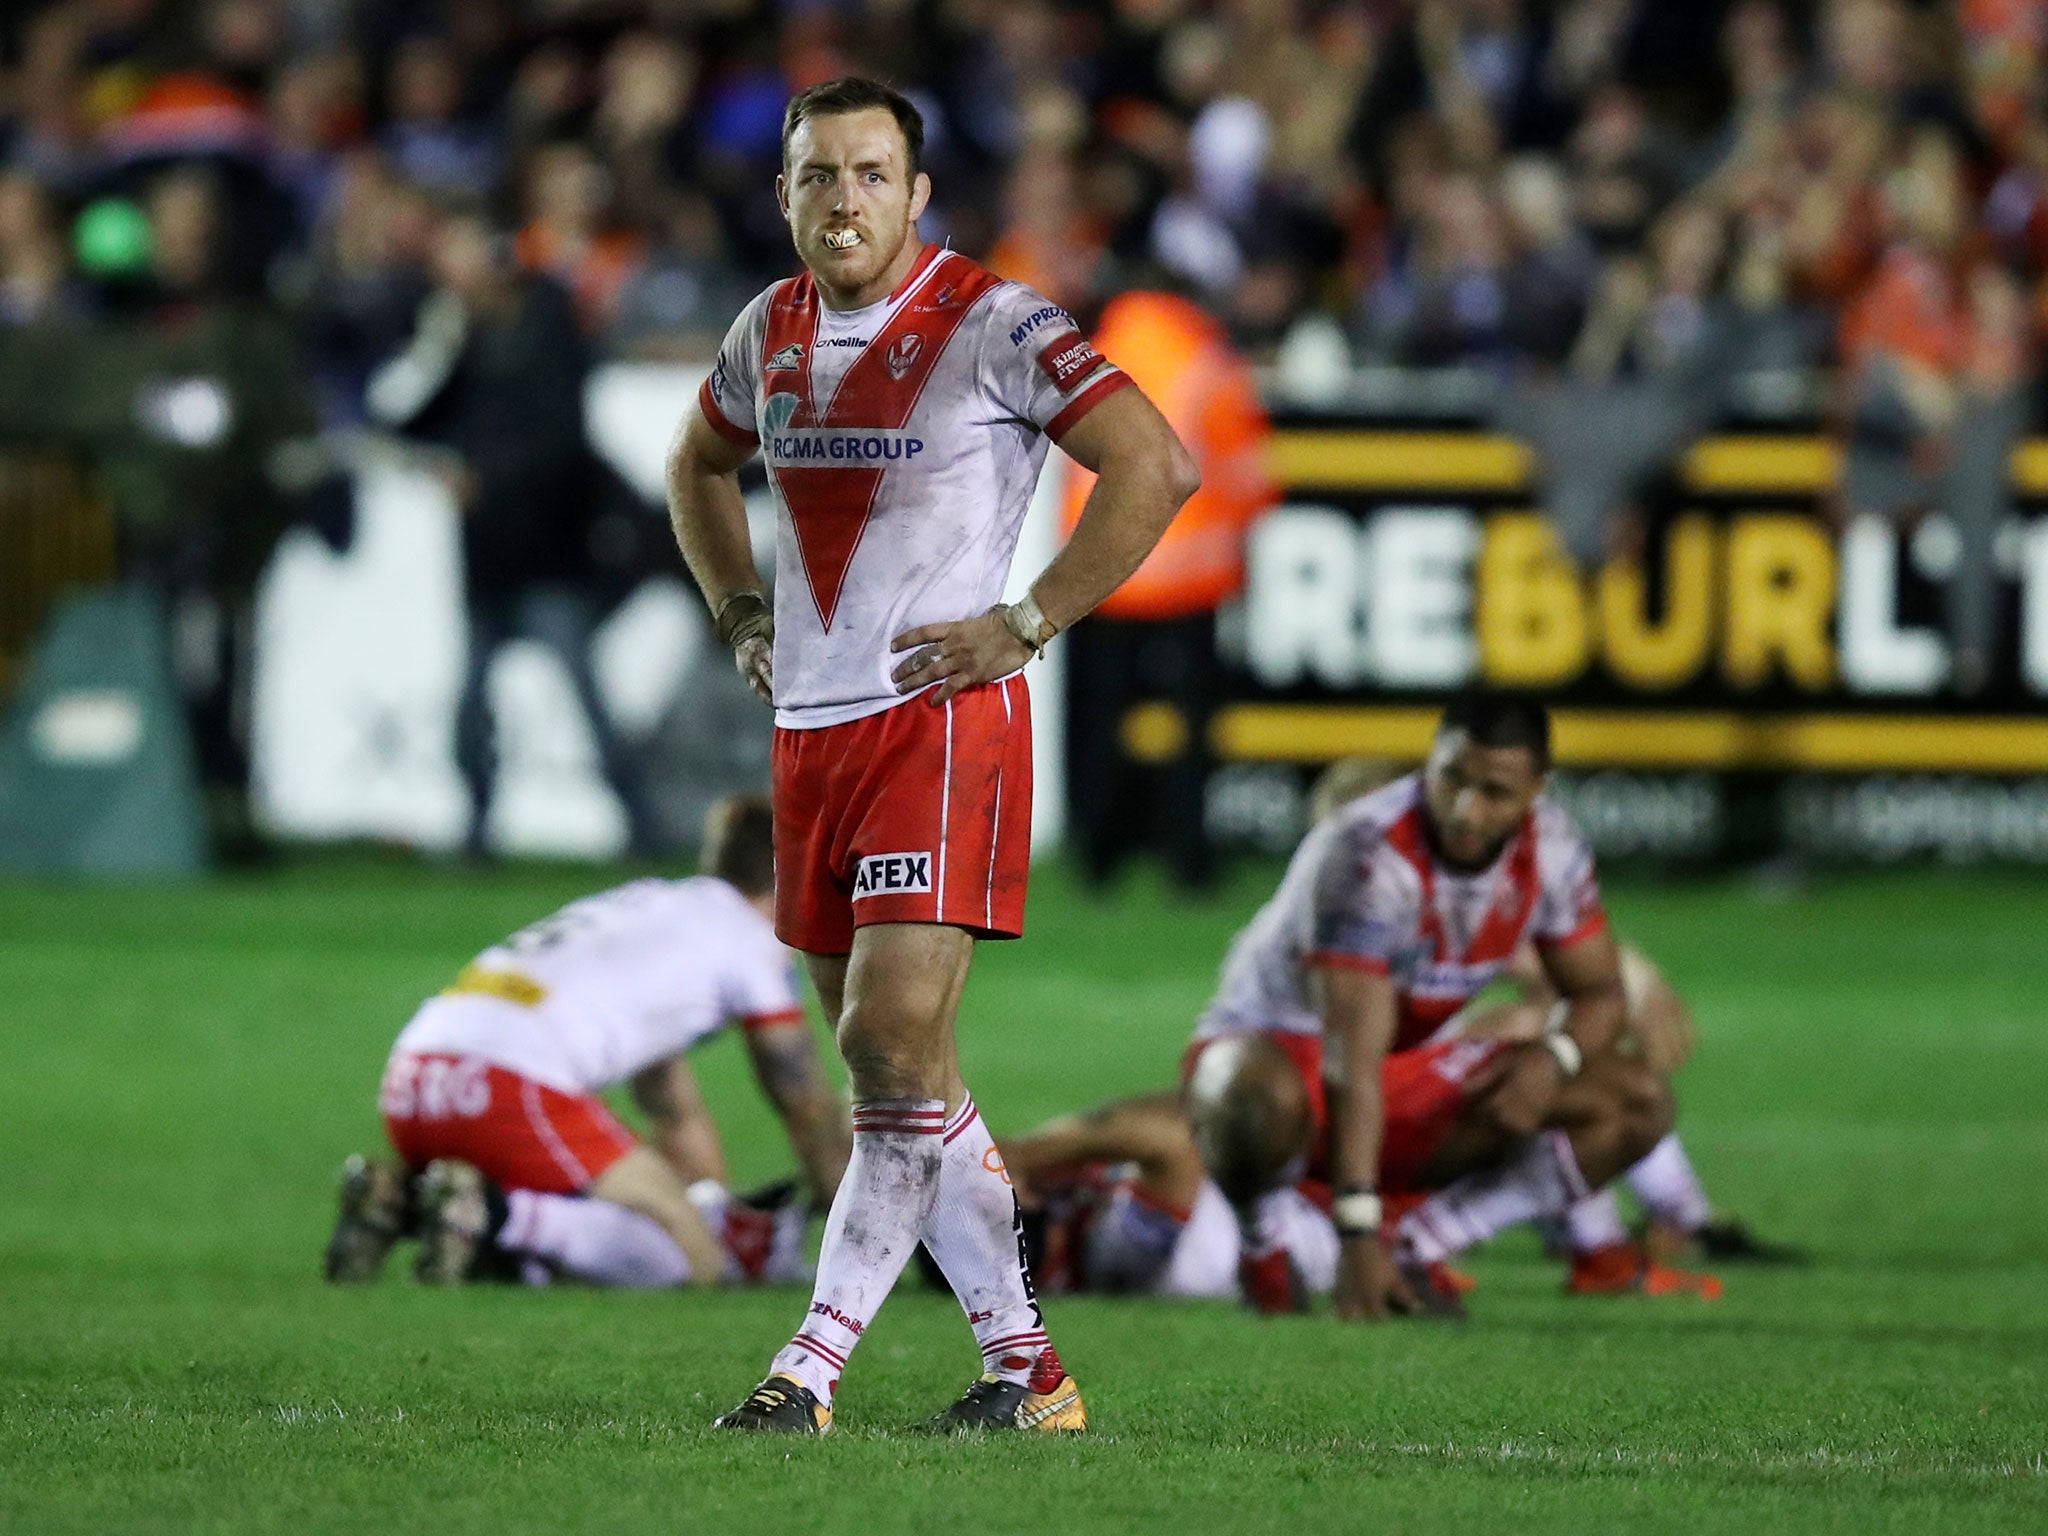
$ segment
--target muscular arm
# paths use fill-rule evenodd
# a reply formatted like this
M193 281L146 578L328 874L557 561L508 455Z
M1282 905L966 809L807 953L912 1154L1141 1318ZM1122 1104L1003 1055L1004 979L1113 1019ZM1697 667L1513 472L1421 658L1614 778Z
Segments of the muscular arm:
M752 1027L745 1031L746 1048L758 1082L781 1119L793 1150L818 1205L829 1204L836 1191L851 1151L850 1128L846 1106L824 1078L814 1035L806 1023L791 1022Z
M1618 949L1610 931L1604 928L1564 948L1540 944L1537 948L1550 983L1568 1006L1562 1030L1576 1042L1586 1061L1614 1047L1626 1020L1626 1004L1621 979Z
M1381 1068L1397 1027L1397 1000L1391 979L1371 971L1325 966L1317 972L1326 1043L1337 1067L1332 1106L1331 1176L1342 1239L1333 1302L1334 1315L1344 1320L1365 1320L1417 1309L1416 1299L1396 1271L1378 1230L1345 1229L1345 1196L1376 1189L1384 1122Z
M1396 1030L1397 1006L1393 983L1388 977L1360 969L1325 967L1318 970L1326 1046L1339 1069L1334 1085L1339 1089L1332 1119L1331 1182L1337 1190L1376 1188L1383 1127L1381 1067Z
M735 592L759 589L763 583L754 562L737 472L754 451L732 442L710 427L699 406L691 404L666 462L670 520L683 558L713 613Z
M1101 401L1065 434L1060 446L1099 477L1070 540L1032 585L1030 594L1055 630L1063 630L1089 612L1135 572L1200 483L1199 469L1166 420L1137 388L1125 388ZM1025 664L1034 652L1006 627L1001 606L986 615L918 627L894 638L892 652L912 652L892 674L903 694L929 688L928 701L939 705L964 690L1006 676Z
M1070 429L1059 444L1066 453L1099 477L1069 541L1033 584L1031 590L1046 618L1063 630L1090 612L1135 572L1165 532L1182 505L1201 485L1197 464L1162 414L1137 388L1125 388L1101 402Z
M717 1127L692 1072L680 1055L646 1068L631 1079L632 1100L649 1121L650 1143L687 1184L708 1178L725 1185L727 1174Z

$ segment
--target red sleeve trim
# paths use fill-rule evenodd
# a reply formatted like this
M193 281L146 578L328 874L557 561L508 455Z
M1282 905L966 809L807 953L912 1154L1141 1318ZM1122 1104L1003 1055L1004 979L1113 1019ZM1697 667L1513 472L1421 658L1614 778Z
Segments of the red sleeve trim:
M801 1006L774 1012L741 1016L739 1022L742 1028L749 1031L791 1024L803 1024L806 1017Z
M750 448L757 447L760 441L758 434L738 426L729 420L718 405L711 391L710 380L708 376L700 386L698 397L699 408L707 423L722 437L738 446Z
M1608 925L1603 908L1596 909L1567 936L1552 938L1541 938L1538 942L1550 948L1557 949L1567 948L1605 932Z
M1304 956L1304 964L1331 969L1356 971L1379 976L1389 976L1391 972L1390 964L1383 960L1337 951L1315 951Z
M1106 399L1135 382L1119 369L1112 367L1110 372L1091 385L1079 396L1059 412L1045 427L1047 434L1056 444L1080 420Z

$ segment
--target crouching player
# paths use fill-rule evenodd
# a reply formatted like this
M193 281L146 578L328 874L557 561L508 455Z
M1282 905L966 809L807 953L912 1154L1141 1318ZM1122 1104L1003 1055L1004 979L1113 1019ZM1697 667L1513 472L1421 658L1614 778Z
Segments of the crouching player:
M1510 1225L1563 1211L1634 1165L1671 1131L1673 1104L1663 1079L1613 1049L1623 1021L1624 991L1587 849L1563 812L1540 796L1549 763L1549 718L1538 704L1475 693L1445 711L1425 769L1354 801L1313 829L1294 857L1278 892L1231 946L1218 991L1184 1063L1188 1111L1205 1167L1237 1213L1245 1247L1240 1269L1247 1296L1264 1310L1299 1306L1302 1277L1272 1219L1274 1194L1307 1172L1329 1180L1341 1246L1334 1295L1340 1317L1459 1307L1437 1261ZM1560 1029L1538 1041L1430 1040L1493 979L1527 941L1564 1006ZM1402 1221L1399 1252L1382 1243L1383 1195L1407 1195L1444 1191Z
M683 1053L736 1022L762 1088L779 1115L815 1202L832 1198L849 1155L846 1104L828 1085L799 1000L792 958L773 935L772 815L765 798L733 798L715 807L707 825L702 876L676 881L646 878L576 902L485 951L416 1013L397 1040L383 1078L379 1102L397 1162L352 1157L343 1172L340 1215L326 1254L327 1275L338 1282L375 1279L396 1240L413 1231L421 1238L416 1275L446 1283L535 1261L552 1272L601 1285L664 1286L761 1277L774 1245L758 1214L726 1198L723 1150ZM652 1146L634 1138L596 1095L623 1082L653 1124Z
M1630 1239L1612 1185L1577 1203L1552 1226L1552 1241L1572 1258L1570 1290L1580 1295L1631 1289L1714 1288L1712 1282L1667 1269L1666 1264L1691 1253L1721 1263L1780 1265L1806 1262L1801 1249L1759 1238L1741 1221L1717 1212L1675 1130L1621 1178L1645 1220L1640 1244ZM1626 1012L1617 1048L1667 1080L1686 1064L1698 1040L1690 1009L1653 961L1636 947L1623 942L1618 951ZM1558 999L1533 948L1525 945L1510 961L1505 975L1515 990L1510 1000L1466 1011L1445 1030L1464 1039L1539 1041L1556 1021Z

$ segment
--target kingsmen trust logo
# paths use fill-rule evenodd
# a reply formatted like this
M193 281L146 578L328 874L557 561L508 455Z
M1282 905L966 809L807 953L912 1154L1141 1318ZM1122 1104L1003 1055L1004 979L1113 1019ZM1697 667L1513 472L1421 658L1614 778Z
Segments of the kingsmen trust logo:
M761 416L765 431L762 436L771 438L785 434L797 408L798 400L795 395L787 393L777 393L767 396L763 406Z
M885 363L892 377L901 380L915 363L922 350L922 336L912 331L899 337L890 345L885 356Z

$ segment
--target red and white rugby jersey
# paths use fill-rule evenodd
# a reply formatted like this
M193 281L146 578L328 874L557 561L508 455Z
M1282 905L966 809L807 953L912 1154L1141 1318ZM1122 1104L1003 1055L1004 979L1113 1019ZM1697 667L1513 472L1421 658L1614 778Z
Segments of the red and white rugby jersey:
M1232 943L1216 997L1197 1028L1198 1038L1252 1028L1318 1034L1323 1024L1309 993L1306 973L1311 966L1357 967L1392 977L1400 1001L1395 1051L1417 1047L1498 975L1523 940L1563 947L1600 931L1606 925L1590 851L1564 811L1541 797L1494 864L1474 875L1451 871L1436 860L1427 842L1420 775L1410 775L1354 802L1313 829L1296 852L1277 892Z
M770 921L722 879L698 877L677 881L644 879L579 900L479 954L447 992L425 1003L398 1038L395 1050L473 1055L565 1092L593 1093L685 1050L734 1021L750 1027L803 1019L793 955L775 938Z
M706 420L729 441L762 450L779 513L774 691L778 725L800 729L843 723L898 705L890 641L910 628L980 615L1001 599L1019 532L1050 442L1131 380L1094 350L1064 311L1023 285L998 279L964 256L928 245L904 283L886 300L858 311L827 310L808 274L778 283L754 300L734 324L698 400Z

